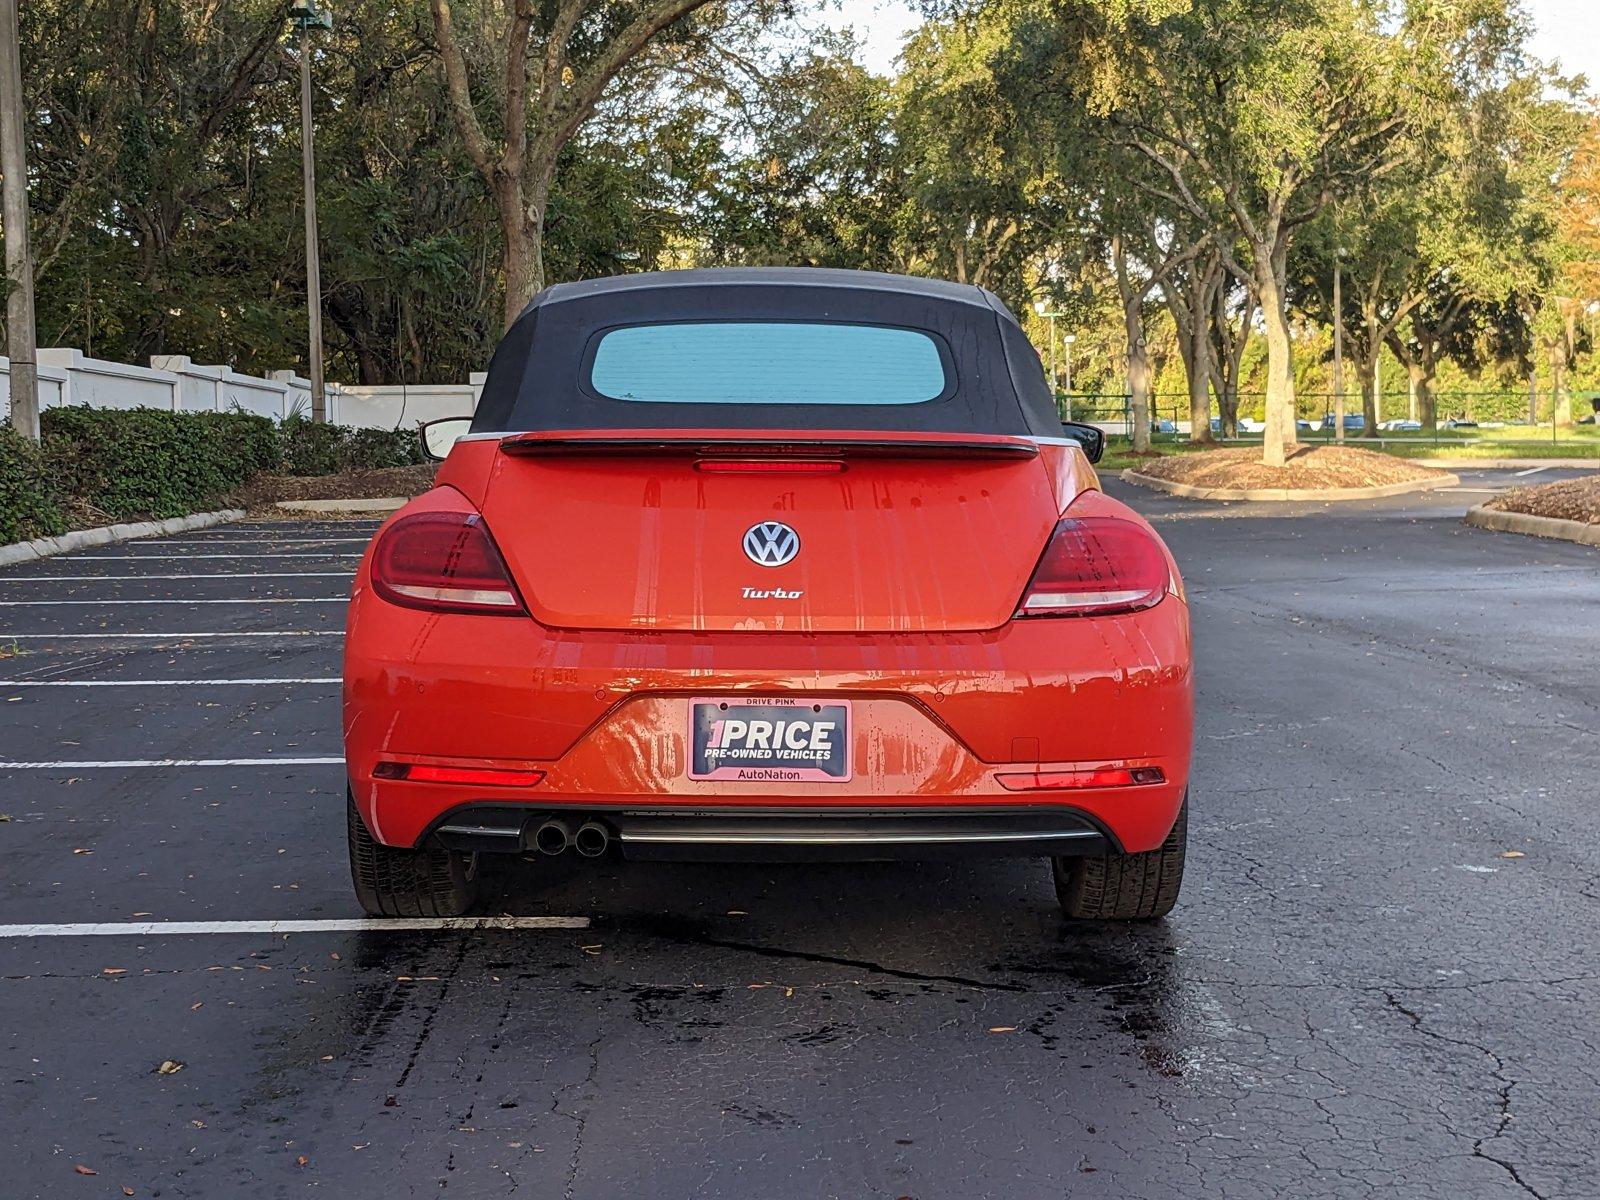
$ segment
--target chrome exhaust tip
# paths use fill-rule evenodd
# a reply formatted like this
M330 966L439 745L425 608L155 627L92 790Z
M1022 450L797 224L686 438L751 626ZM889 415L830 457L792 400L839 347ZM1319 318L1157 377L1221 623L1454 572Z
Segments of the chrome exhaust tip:
M535 832L533 840L535 848L543 854L554 856L565 852L574 840L573 832L569 823L563 819L553 818L540 824Z
M602 856L608 847L610 839L609 829L600 822L590 820L580 826L573 838L573 844L580 855L592 858Z

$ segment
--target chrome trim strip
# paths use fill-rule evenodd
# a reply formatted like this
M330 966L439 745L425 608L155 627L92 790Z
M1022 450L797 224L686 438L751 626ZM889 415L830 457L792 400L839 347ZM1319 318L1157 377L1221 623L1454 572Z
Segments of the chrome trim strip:
M654 844L746 844L849 845L941 843L1020 842L1102 837L1098 830L1084 830L1002 833L927 833L885 834L789 833L777 834L716 832L702 833L642 833L623 831L619 836L621 841Z
M509 829L485 826L442 825L434 832L470 835L484 835L514 837L521 837L521 828Z

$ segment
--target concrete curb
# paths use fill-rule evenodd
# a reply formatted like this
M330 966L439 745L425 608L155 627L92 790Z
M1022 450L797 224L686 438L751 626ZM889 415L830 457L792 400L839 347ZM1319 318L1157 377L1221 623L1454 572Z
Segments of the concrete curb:
M243 509L228 509L163 520L121 524L69 532L58 537L48 537L0 546L0 566L14 565L46 557L101 545L163 534L172 534L238 520L245 515Z
M1577 521L1489 509L1480 505L1469 509L1465 517L1466 524L1481 528L1538 537L1563 540L1585 545L1600 547L1600 526Z
M1542 468L1561 469L1600 470L1600 453L1592 457L1552 458L1437 458L1404 456L1407 460L1448 470Z
M1360 488L1297 489L1275 488L1222 488L1202 487L1151 477L1128 467L1120 475L1123 481L1186 498L1208 500L1281 502L1286 501L1338 502L1378 498L1460 485L1457 475L1447 473L1437 478Z
M323 513L386 513L396 511L410 501L405 497L388 497L384 498L275 501L274 507L291 512Z

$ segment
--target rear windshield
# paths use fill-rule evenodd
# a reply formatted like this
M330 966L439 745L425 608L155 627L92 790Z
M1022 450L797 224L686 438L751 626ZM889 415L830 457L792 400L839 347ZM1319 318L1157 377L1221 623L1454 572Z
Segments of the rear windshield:
M594 393L610 399L656 403L691 404L884 406L921 404L941 398L952 388L947 354L936 339L923 331L861 324L742 321L648 323L613 329L601 335L590 362L589 383Z

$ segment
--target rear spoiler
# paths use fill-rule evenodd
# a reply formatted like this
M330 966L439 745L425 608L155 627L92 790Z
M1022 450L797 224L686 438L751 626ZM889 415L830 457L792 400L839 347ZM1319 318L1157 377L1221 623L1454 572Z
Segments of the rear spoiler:
M1029 440L1009 437L900 437L769 434L659 434L539 433L508 436L499 443L501 452L512 457L548 457L579 456L798 459L872 458L1017 460L1038 457L1038 446Z

